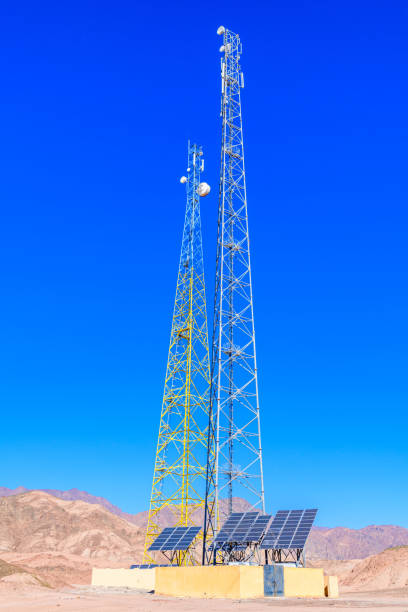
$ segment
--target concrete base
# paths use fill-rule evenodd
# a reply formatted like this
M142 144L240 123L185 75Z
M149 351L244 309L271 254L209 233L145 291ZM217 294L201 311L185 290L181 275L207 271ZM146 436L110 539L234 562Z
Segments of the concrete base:
M259 566L196 566L194 567L170 567L156 568L156 594L183 597L210 598L226 598L239 599L263 597L263 568Z
M167 567L158 567L150 569L106 569L94 568L92 572L92 585L107 587L128 587L148 592L154 590L156 594L168 596L200 598L221 598L242 599L279 596L309 598L338 597L338 582L336 576L324 577L322 569L313 569L271 565L267 566L219 566Z
M316 569L289 567L284 567L284 593L285 597L320 598L325 597L324 586L324 577L322 569Z
M155 569L121 569L123 568L117 569L93 568L92 573L92 586L115 587L127 587L142 590L148 592L155 589Z
M264 565L264 593L265 597L291 597L320 598L324 597L324 581L323 570L291 567L280 565Z
M325 576L324 578L325 590L325 596L329 598L338 598L339 596L339 591L338 580L337 576Z

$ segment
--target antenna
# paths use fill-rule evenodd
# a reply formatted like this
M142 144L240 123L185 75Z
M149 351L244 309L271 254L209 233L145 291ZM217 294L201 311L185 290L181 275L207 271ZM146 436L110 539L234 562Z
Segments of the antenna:
M200 196L199 189L203 185L210 189L208 185L200 182L200 163L195 163L197 158L202 155L202 147L188 143L188 175L181 177L180 182L186 185L186 209L174 307L160 421L157 449L156 453L144 553L144 563L154 563L149 549L170 516L174 525L186 527L196 525L196 515L204 510L205 495L206 463L208 459L208 438L210 373L201 224L200 209ZM191 565L197 562L193 555L179 552L174 560L180 565Z
M242 48L239 36L221 26L216 33L223 36L221 67L222 94L221 99L222 134L215 291L212 348L211 383L204 533L203 563L216 563L216 555L210 546L212 535L218 532L218 512L220 499L227 498L227 515L234 511L234 496L244 497L254 509L265 513L260 420L250 255L241 102L241 88L243 84L240 60Z

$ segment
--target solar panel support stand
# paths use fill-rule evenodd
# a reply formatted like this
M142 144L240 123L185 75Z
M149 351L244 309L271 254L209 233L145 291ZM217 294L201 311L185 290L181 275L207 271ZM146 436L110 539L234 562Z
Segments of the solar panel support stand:
M217 534L209 550L212 554L212 564L247 564L262 565L262 553L260 548L260 544L268 527L272 515L265 515L255 511L244 513L232 513L227 519Z
M169 561L170 565L183 566L188 552L189 556L191 553L191 549L184 551L176 551L172 554L169 555L165 553L167 552L162 552L163 556Z
M260 544L260 548L266 551L266 562L277 563L289 563L304 567L306 562L304 549L318 509L306 509L304 510L279 510L276 514L270 526L266 532Z
M212 564L218 564L228 565L233 564L245 564L262 565L263 563L268 564L268 558L265 550L265 555L262 555L262 551L260 551L258 543L248 543L244 549L239 549L235 546L231 546L230 548L218 549L218 562L216 555L213 555Z
M287 550L281 549L273 549L269 551L265 551L266 564L283 564L287 563L290 564L294 564L298 567L305 567L305 556L304 549L291 549Z

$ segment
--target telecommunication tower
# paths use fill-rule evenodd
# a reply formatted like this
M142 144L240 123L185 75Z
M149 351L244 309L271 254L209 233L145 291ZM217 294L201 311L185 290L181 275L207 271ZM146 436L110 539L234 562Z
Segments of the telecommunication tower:
M221 158L214 309L208 449L215 448L215 454L209 451L207 465L206 494L204 529L203 563L215 561L210 544L212 534L218 531L217 509L219 500L227 497L227 515L233 511L233 497L244 497L253 508L265 513L259 405L249 239L241 103L241 90L244 84L240 63L242 48L239 36L221 26L216 32L223 37L221 65L221 107L222 129Z
M202 147L188 143L188 175L181 178L181 182L186 184L187 200L169 349L149 511L144 552L144 563L154 563L147 549L166 523L171 525L188 526L202 521L205 501L205 487L208 439L210 372L204 272L200 210L200 196L206 196L210 189L207 183L200 183L200 176L204 166ZM178 560L179 564L192 565L196 560L190 555L185 555Z

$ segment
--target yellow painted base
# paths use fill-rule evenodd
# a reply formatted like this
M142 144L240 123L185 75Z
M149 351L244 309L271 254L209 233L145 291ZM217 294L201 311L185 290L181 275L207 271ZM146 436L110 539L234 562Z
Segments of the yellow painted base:
M321 598L325 596L324 580L323 569L314 569L291 567L284 567L284 593L285 597Z
M324 578L325 592L325 596L329 598L338 598L339 596L339 591L338 580L337 576L325 576Z
M92 573L92 586L115 587L124 587L133 588L146 591L151 591L155 589L155 568L149 569L109 569L93 568Z
M263 597L264 592L263 585L263 567L257 566L194 566L190 567L173 567L156 568L156 584L155 593L161 595L168 595L182 597L213 598L226 598L239 599Z
M264 596L264 578L262 566L192 566L188 567L160 567L149 569L110 569L92 568L92 585L107 587L125 587L148 591L154 590L156 594L180 597L205 598L221 598L240 599L259 598ZM334 598L339 596L338 581L336 576L323 577L323 569L315 569L288 567L284 567L284 597L319 598L327 597Z

